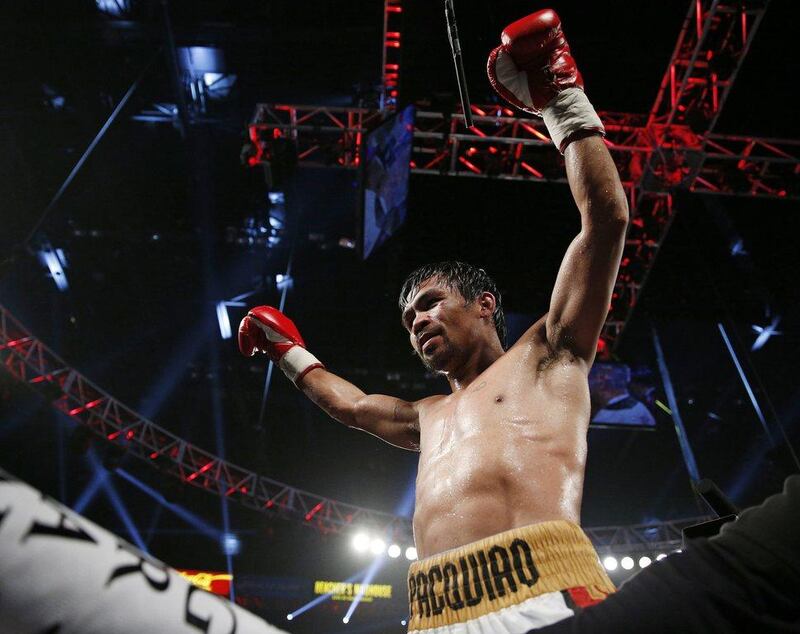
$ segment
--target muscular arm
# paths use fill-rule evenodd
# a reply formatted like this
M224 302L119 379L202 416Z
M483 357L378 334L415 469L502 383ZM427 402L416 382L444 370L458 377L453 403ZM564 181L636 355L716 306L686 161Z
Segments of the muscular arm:
M615 166L601 137L596 134L570 142L564 153L568 180L574 198L581 214L582 228L567 250L558 273L547 318L546 331L549 345L556 350L566 350L590 364L593 362L598 338L606 318L623 248L628 221L627 201Z
M308 373L302 380L299 386L306 396L337 421L345 425L365 431L395 446L414 451L419 451L419 418L416 404L394 397L382 395L368 395L354 385L321 367Z

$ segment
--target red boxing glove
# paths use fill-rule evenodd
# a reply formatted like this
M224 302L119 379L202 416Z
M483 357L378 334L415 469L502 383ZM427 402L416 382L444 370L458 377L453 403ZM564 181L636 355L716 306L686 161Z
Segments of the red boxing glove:
M554 142L561 152L577 132L586 130L604 134L602 123L583 92L583 81L562 30L560 19L553 10L546 9L525 17L509 25L501 34L501 45L493 50L488 58L487 71L490 82L499 95L520 109L542 117Z
M266 353L295 384L314 368L324 367L322 363L305 349L305 344L294 323L280 311L269 306L261 306L251 309L241 321L238 334L239 348L244 356L252 356L257 352Z

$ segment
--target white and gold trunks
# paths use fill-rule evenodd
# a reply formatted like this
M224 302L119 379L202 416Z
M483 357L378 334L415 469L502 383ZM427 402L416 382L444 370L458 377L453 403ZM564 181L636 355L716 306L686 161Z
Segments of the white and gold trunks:
M556 622L573 614L575 610L598 602L616 590L602 567L591 543L578 525L567 521L559 520L540 523L507 531L413 563L409 571L409 632L424 632L428 634L517 634Z

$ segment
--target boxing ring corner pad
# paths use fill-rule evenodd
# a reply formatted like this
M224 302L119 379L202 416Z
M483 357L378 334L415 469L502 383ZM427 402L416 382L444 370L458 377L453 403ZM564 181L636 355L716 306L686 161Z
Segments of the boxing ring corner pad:
M283 632L235 604L192 585L175 570L6 472L0 468L0 634L36 634L46 631L57 631L61 634L131 634L150 631L168 634L207 632L222 634L274 634Z

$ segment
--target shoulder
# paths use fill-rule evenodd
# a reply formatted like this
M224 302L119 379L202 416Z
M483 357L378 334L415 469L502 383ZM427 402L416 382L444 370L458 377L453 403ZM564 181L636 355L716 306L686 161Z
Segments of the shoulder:
M419 400L414 403L414 406L418 412L423 413L430 410L435 407L444 403L449 395L436 394Z

